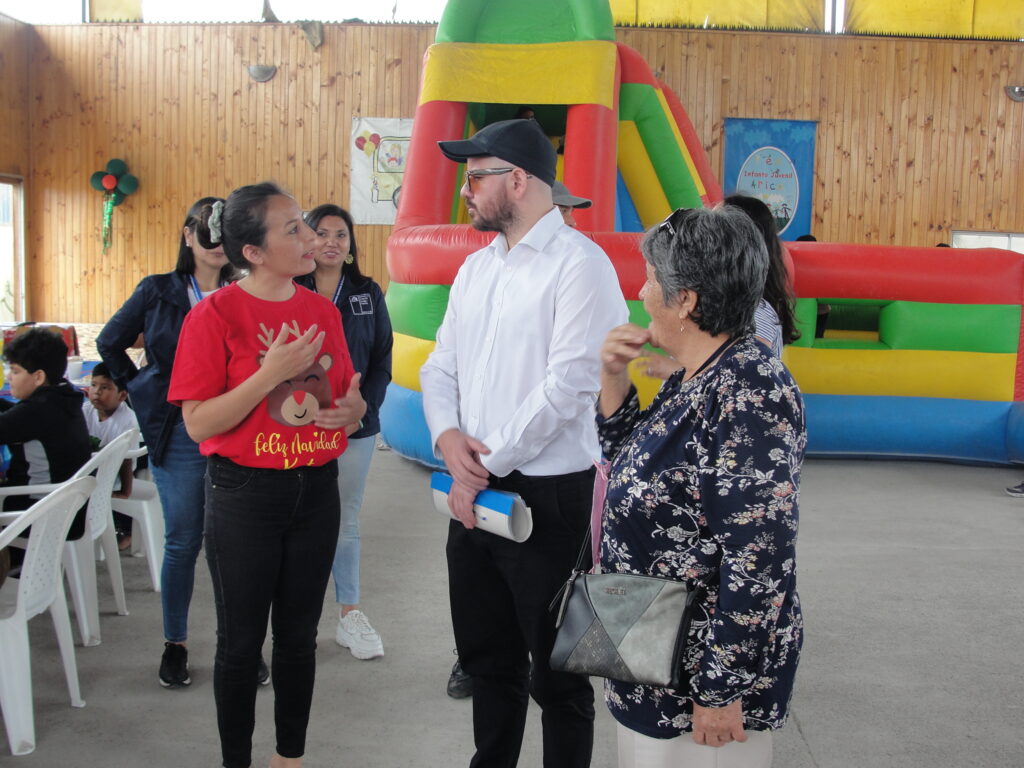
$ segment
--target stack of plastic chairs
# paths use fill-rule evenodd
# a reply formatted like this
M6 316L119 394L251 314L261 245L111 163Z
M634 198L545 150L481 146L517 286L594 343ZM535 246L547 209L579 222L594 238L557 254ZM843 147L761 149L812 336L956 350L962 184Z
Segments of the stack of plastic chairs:
M74 606L82 644L86 646L98 645L101 641L96 576L96 541L102 550L112 584L118 615L128 615L118 548L112 521L111 495L118 472L130 446L137 440L137 431L131 430L120 435L98 452L76 472L72 479L96 474L96 487L89 500L85 534L78 540L65 542L63 562ZM55 490L60 485L39 484L26 486L11 486L0 488L0 498L13 495L42 494Z
M36 748L33 711L28 620L46 610L50 612L56 630L72 707L82 707L86 704L81 697L67 605L61 578L61 555L66 536L75 514L96 487L96 480L90 476L68 481L24 512L0 513L0 522L11 522L0 533L0 548L6 547L28 527L32 528L19 578L9 578L0 589L0 705L11 750L14 755L28 754Z

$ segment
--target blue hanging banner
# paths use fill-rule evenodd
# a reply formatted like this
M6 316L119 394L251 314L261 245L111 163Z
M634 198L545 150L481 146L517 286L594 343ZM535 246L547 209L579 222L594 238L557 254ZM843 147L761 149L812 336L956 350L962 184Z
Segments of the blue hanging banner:
M726 195L737 193L760 199L773 211L781 240L794 240L803 234L811 234L813 181L815 151L816 121L725 118L724 174L723 185Z

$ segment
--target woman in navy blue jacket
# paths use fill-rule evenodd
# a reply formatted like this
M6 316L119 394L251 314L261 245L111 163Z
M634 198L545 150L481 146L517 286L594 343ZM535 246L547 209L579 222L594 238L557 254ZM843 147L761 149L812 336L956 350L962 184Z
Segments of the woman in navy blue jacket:
M325 204L306 214L306 222L317 234L320 241L314 274L297 279L299 283L332 300L341 313L343 328L354 368L361 376L361 393L367 405L362 427L349 437L348 447L339 459L339 486L341 501L341 528L332 572L340 611L335 640L359 659L372 659L383 655L382 640L359 608L359 562L360 558L359 515L376 436L380 432L379 411L391 378L392 329L383 294L377 283L360 273L352 219L348 212L335 205Z
M205 196L191 207L184 222L175 271L146 277L139 283L134 292L103 329L97 340L98 352L115 379L124 381L149 451L150 463L161 501L165 522L165 543L161 579L165 645L158 678L164 688L190 685L186 646L188 612L192 594L196 559L202 543L204 511L204 475L207 462L185 430L180 409L166 401L182 321L192 306L233 279L234 274L221 245L211 242L211 229L218 229L223 199ZM142 335L147 362L140 370L125 352Z

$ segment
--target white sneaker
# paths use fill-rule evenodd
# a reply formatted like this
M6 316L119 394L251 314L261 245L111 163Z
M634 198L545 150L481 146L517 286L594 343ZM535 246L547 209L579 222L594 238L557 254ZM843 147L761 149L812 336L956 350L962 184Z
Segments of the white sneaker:
M356 609L339 618L336 633L336 641L340 646L348 648L354 657L361 660L367 660L384 656L384 651L382 641L379 634L370 624L365 614Z

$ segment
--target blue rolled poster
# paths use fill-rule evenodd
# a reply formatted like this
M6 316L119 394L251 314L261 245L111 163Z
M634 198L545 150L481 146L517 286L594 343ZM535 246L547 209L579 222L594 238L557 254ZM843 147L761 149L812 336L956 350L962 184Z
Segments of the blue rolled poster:
M532 532L533 523L531 511L518 494L508 492L485 489L477 495L473 507L478 527L487 532L521 543L529 538ZM434 471L431 476L431 486L434 506L437 511L448 517L453 517L446 501L453 481L449 474Z

